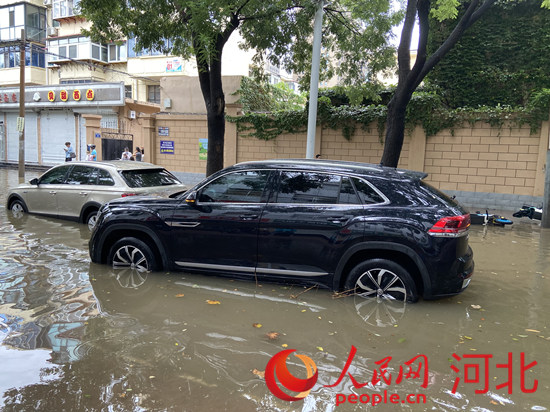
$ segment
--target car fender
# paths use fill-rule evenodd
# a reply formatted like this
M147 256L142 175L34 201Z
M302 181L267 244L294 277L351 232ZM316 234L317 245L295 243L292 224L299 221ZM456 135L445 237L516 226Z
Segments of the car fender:
M94 244L94 255L91 260L98 263L106 263L106 255L109 251L107 250L103 253L107 239L109 239L114 232L120 232L125 234L120 237L145 235L145 237L151 240L158 251L164 268L171 268L172 265L166 253L166 248L158 236L155 230L143 224L138 224L133 221L129 222L114 223L107 226L102 232L96 240L94 235L91 240Z
M25 200L22 196L19 195L14 193L9 196L6 203L6 208L9 209L9 205L14 201L12 200L17 200L22 201L25 212L28 213L28 207Z
M360 242L352 246L346 251L340 260L336 269L333 281L333 290L339 290L339 285L341 284L342 278L345 275L344 270L347 264L354 255L359 252L372 250L395 251L407 255L416 265L419 271L422 281L425 294L430 295L431 293L431 283L428 271L425 264L415 250L406 245L392 242L376 241Z

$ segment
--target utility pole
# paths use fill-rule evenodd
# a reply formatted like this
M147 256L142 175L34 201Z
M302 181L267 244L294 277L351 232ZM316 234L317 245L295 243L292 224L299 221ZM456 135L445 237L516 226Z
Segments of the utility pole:
M19 117L17 120L17 127L19 134L19 163L18 167L19 175L19 183L23 183L25 180L25 140L24 131L25 109L25 64L26 50L25 31L23 28L21 31L20 60L20 80L19 103Z
M312 64L310 80L309 110L308 119L306 153L306 158L314 158L316 130L316 124L318 100L318 87L319 79L320 57L322 32L323 12L324 0L319 0L314 22L314 34L312 56Z

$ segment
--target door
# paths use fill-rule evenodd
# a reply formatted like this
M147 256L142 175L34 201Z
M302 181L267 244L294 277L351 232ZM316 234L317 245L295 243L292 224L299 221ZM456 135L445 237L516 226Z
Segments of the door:
M72 147L77 150L75 126L75 120L73 112L68 110L58 111L52 111L46 110L42 112L40 124L42 145L41 144L42 156L42 163L49 165L61 163L65 161L65 142L70 142Z
M197 202L193 205L183 203L177 208L170 223L174 241L171 253L175 258L175 263L181 268L212 271L235 272L253 275L256 267L258 226L266 200L269 171L239 171L223 175L207 183L197 191Z
M266 275L280 277L317 277L333 274L340 258L350 243L363 239L364 229L363 217L364 208L349 177L335 174L301 171L282 171L276 194L265 207L259 230L257 275Z
M29 188L25 199L29 212L57 216L58 212L57 209L58 195L63 189L65 185L65 177L71 165L64 165L50 170L43 175L40 179L38 185Z

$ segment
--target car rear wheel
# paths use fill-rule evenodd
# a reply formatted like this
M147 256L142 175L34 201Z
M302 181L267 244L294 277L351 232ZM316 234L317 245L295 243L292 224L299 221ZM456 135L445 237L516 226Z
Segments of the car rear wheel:
M356 295L366 298L373 298L402 301L405 302L415 302L419 299L415 283L409 273L400 265L392 261L384 259L372 259L360 263L352 269L345 283L345 289Z
M94 228L97 221L98 213L97 209L93 211L88 213L85 220L85 225L86 223L90 231Z
M26 210L24 203L20 200L15 200L10 204L10 209L14 217L18 218L22 217Z
M136 270L141 272L150 271L154 271L159 269L156 257L150 247L142 241L138 239L130 237L126 237L121 239L114 244L111 249L109 254L108 263L115 269L127 269Z

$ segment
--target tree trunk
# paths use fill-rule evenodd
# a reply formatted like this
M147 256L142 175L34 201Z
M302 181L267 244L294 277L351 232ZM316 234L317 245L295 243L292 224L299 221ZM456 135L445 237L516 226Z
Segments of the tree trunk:
M428 17L431 4L431 0L408 0L406 14L398 52L399 78L395 93L388 105L388 109L386 125L386 137L381 161L381 165L391 167L397 167L403 145L406 115L407 107L413 93L425 77L448 52L454 47L465 31L481 17L496 0L485 0L480 4L480 0L472 0L453 31L438 49L428 59L426 50L429 30L429 22ZM417 12L419 23L419 37L416 62L411 70L410 66L410 46L414 22Z

